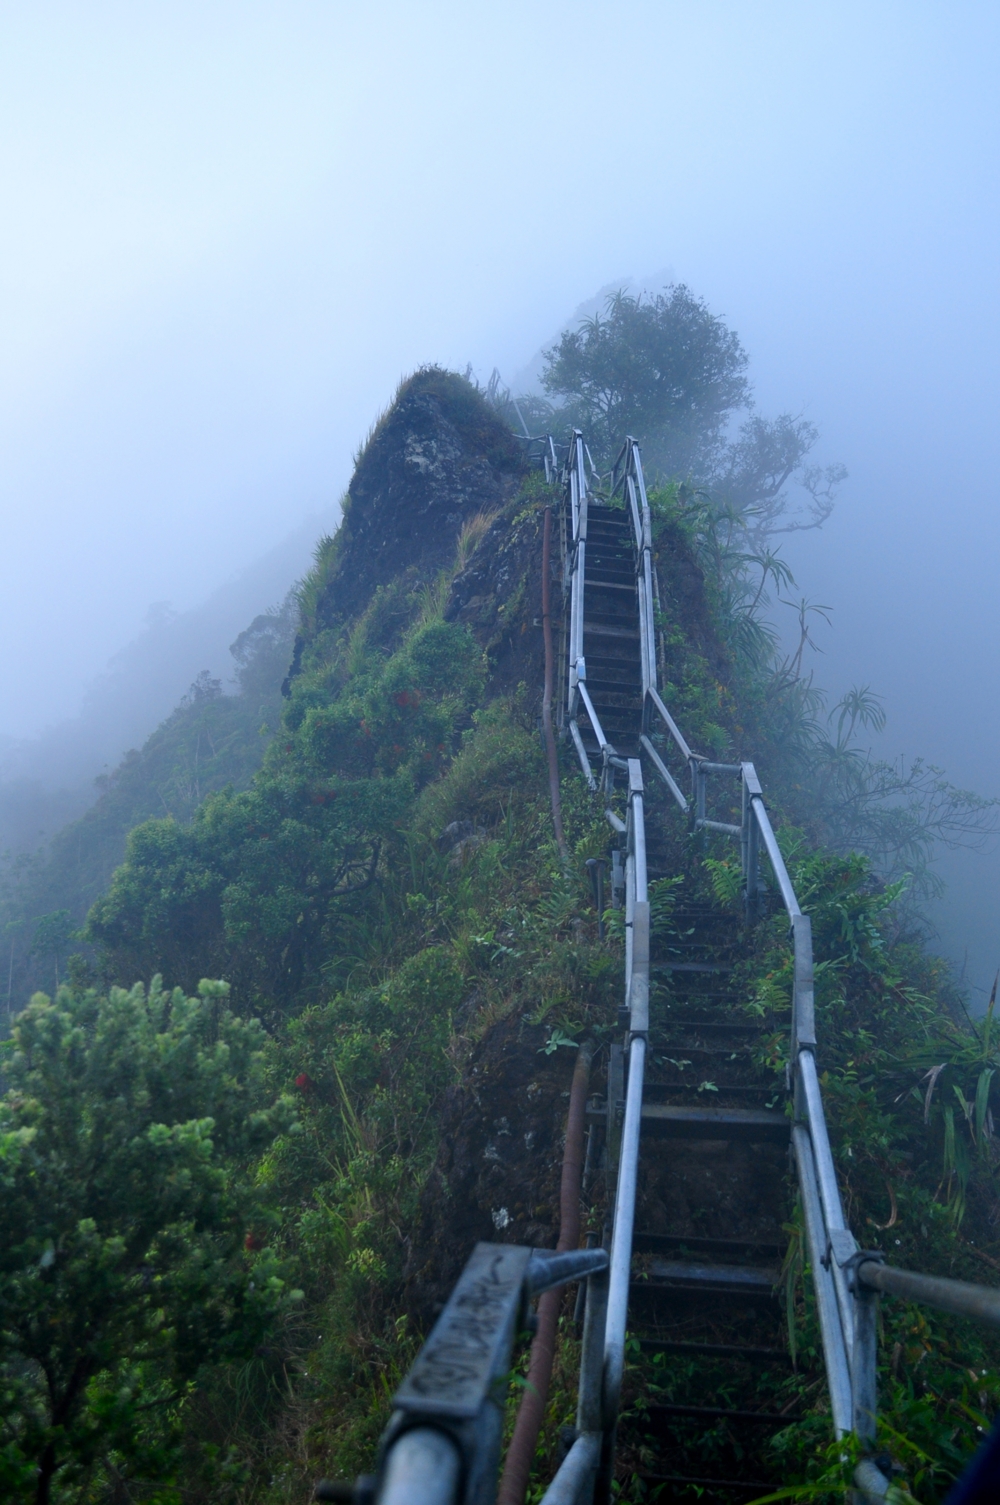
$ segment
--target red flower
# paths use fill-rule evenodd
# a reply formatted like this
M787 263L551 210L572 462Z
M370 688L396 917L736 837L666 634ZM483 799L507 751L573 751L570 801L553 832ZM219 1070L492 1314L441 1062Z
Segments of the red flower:
M313 1090L315 1085L308 1073L303 1072L298 1075L295 1080L295 1084L298 1089L304 1093Z

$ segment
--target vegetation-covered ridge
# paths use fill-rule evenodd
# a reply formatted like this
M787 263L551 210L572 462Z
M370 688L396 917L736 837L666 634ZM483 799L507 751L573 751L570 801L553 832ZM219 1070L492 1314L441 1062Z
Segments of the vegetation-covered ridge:
M405 382L359 458L343 530L324 544L301 592L300 628L280 728L247 786L214 789L192 814L140 823L106 892L94 902L71 982L18 1017L7 1053L2 1174L14 1230L1 1272L4 1485L12 1499L305 1502L317 1475L347 1476L367 1468L393 1386L475 1238L553 1242L564 1098L579 1038L612 1039L622 966L614 916L600 942L583 864L607 850L607 825L563 746L562 797L571 864L555 851L537 720L541 681L541 509L556 501L483 394L459 377L429 369ZM654 490L662 682L693 746L760 764L799 891L814 917L825 1086L853 1227L889 1239L902 1264L973 1276L1000 1264L993 1182L994 1038L967 1023L944 967L927 956L873 863L887 848L851 856L831 784L868 766L849 735L872 711L863 696L824 717L801 660L777 661L763 618L777 566L748 541L739 516L685 477ZM959 1324L886 1305L884 1438L919 1500L937 1501L995 1405L997 1354ZM797 1363L782 1401L806 1416L780 1436L786 1478L837 1491L841 1462L831 1454L816 1331L794 1211L789 1209L788 1315ZM747 1008L775 1021L766 1061L781 1083L791 959L779 920L761 926L742 979ZM705 871L678 816L659 809L678 879L713 884L712 903L732 903L738 879L732 852L721 844ZM567 1315L536 1480L552 1469L561 1423L571 1420L574 1333ZM655 898L659 925L671 925L670 885ZM665 1390L687 1381L674 1369L658 1377ZM810 784L818 757L834 771Z
M99 795L91 810L59 831L45 851L0 859L0 933L3 937L4 1003L8 1017L17 999L25 1000L36 988L50 989L66 977L71 957L76 974L89 954L78 931L124 857L128 832L150 817L168 817L181 824L189 822L206 795L225 787L246 788L261 763L267 742L280 723L282 707L280 687L286 673L297 620L296 603L291 593L279 609L259 615L231 646L235 669L235 693L224 693L222 682L203 671L172 714L147 740L142 749L129 751L114 771L97 779Z

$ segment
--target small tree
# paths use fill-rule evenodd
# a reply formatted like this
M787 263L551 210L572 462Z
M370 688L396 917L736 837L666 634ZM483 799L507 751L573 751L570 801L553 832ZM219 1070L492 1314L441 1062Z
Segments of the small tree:
M70 911L66 909L59 909L38 919L31 948L31 955L52 958L54 968L56 989L60 985L59 966L60 957L65 957L71 943L75 937Z
M228 1011L226 984L203 982L196 999L165 991L156 977L150 988L112 989L107 997L62 987L54 1001L38 993L17 1020L3 1051L10 1089L0 1104L0 1189L4 1211L4 1237L0 1252L0 1382L2 1389L0 1488L3 1497L48 1502L55 1486L78 1489L93 1475L168 1474L180 1400L203 1366L252 1350L285 1295L268 1255L243 1252L255 1211L249 1161L291 1116L285 1100L263 1108L257 1083L264 1031Z
M564 403L558 410L538 398L522 400L537 429L568 423L582 428L598 463L610 465L628 433L640 441L648 480L691 480L710 497L713 510L731 516L742 541L759 550L773 534L821 526L833 509L836 489L847 476L843 465L813 466L806 462L819 436L813 423L786 413L770 420L754 412L747 356L736 333L684 285L674 285L654 297L619 292L607 299L606 315L583 320L578 329L564 331L556 345L544 352L543 388ZM790 507L786 486L798 487L798 505Z
M705 476L715 470L730 415L749 404L748 358L736 334L682 284L647 300L620 291L608 299L606 315L585 320L577 330L564 331L557 345L545 352L544 390L567 400L564 415L584 429L591 446L608 461L629 432L647 446L649 462L667 474Z

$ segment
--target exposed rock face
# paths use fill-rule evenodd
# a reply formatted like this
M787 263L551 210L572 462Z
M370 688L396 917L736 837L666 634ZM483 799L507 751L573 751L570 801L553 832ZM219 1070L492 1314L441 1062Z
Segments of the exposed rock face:
M362 611L378 585L404 575L427 582L453 560L457 539L464 524L478 513L498 511L513 496L526 470L520 445L471 384L453 373L432 369L418 372L403 384L391 408L375 428L351 481L339 545L337 565L316 608L319 627L332 627Z
M670 525L660 539L654 557L659 579L662 608L666 617L682 624L688 644L704 657L718 681L728 683L731 676L728 654L718 635L706 598L704 573L693 554L690 545L676 525Z
M486 651L490 668L490 687L493 694L511 693L523 682L540 695L545 668L541 624L542 511L526 509L515 517L516 507L497 517L474 553L467 568L454 579L445 613L446 620L463 622ZM561 576L553 550L553 578L551 596L556 633L564 605L560 582Z
M546 1054L542 1049L550 1028L534 1025L519 1017L508 1017L495 1026L473 1052L460 1084L449 1088L439 1106L440 1152L422 1196L420 1214L411 1240L407 1268L407 1308L423 1328L431 1326L477 1240L517 1243L544 1248L554 1247L557 1238L562 1141L575 1054L569 1050Z

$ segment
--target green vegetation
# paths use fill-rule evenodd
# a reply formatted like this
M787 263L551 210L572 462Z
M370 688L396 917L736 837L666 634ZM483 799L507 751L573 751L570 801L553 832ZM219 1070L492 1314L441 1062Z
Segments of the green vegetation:
M997 1142L989 1125L998 1050L992 1012L980 1025L969 1022L944 966L898 928L897 890L874 882L869 862L861 856L836 857L817 849L788 825L779 836L801 902L812 918L817 978L817 1023L823 1088L848 1218L863 1246L881 1248L902 1266L994 1285L1000 1265L996 1228L1000 1207L996 1184ZM881 1318L879 1447L892 1458L916 1500L941 1501L1000 1406L1000 1342L994 1333L970 1323L893 1300L883 1300ZM789 1339L799 1367L773 1396L778 1405L806 1411L806 1419L778 1436L775 1444L787 1475L812 1486L847 1487L850 1467L830 1443L823 1407L820 1341L799 1214L795 1212L786 1264ZM758 927L754 954L740 977L748 1014L776 1022L762 1058L780 1084L785 1069L793 964L786 926L775 903L775 917ZM719 899L732 892L733 856L722 851L710 865Z
M260 1026L237 1019L227 1008L225 984L202 983L197 999L164 991L157 977L149 987L98 993L61 988L54 1002L40 993L19 1017L3 1063L10 1089L0 1107L0 1178L4 1209L4 1238L0 1256L3 1404L0 1485L6 1498L88 1498L138 1474L167 1484L176 1472L183 1440L177 1410L204 1366L246 1358L286 1299L273 1256L253 1254L255 1221L267 1218L251 1172L254 1162L279 1131L293 1128L287 1103L266 1106L259 1079L264 1037Z
M221 682L202 673L170 717L153 733L142 749L128 752L115 772L96 781L101 792L93 808L56 835L47 851L5 859L0 873L0 991L7 1014L16 999L26 999L36 987L52 991L67 976L72 956L77 976L88 955L79 932L91 905L103 892L124 855L128 832L152 816L167 816L181 824L189 822L207 795L228 786L238 789L248 786L280 721L282 709L280 686L287 670L295 624L294 600L291 595L280 610L258 616L231 647L236 669L237 693L224 695ZM153 975L149 969L133 972L128 982Z
M812 619L828 610L802 600L798 607L799 641L794 652L783 655L767 615L779 594L796 584L786 564L768 545L758 545L735 509L710 494L675 484L650 490L650 497L663 598L658 623L664 692L687 735L708 752L730 758L751 747L771 799L821 847L869 857L874 874L888 885L905 879L895 911L911 927L921 927L920 903L942 891L933 864L937 847L981 849L997 829L1000 802L952 786L941 769L922 760L888 762L873 755L858 740L863 733L882 731L886 719L879 697L867 686L851 688L831 709L807 666ZM706 605L698 615L677 610L690 594L690 567L683 563L694 558L699 564Z
M674 285L651 297L619 291L608 298L606 315L585 319L577 330L567 330L546 354L541 383L546 393L563 401L558 408L539 398L520 398L521 412L530 413L535 429L559 433L571 426L583 428L597 462L609 468L628 433L641 442L647 477L686 483L688 491L710 499L714 510L729 521L728 531L760 551L774 534L821 526L832 510L837 488L847 476L844 466L808 464L807 460L819 437L816 427L802 417L784 414L770 420L755 412L747 356L737 335L684 285ZM804 493L798 508L790 510L786 488L790 483ZM745 415L735 438L730 433L739 414ZM507 393L501 407L512 405Z
M0 1263L0 1349L7 1495L97 1504L122 1499L268 1505L307 1500L313 1479L367 1468L396 1378L477 1237L544 1243L552 1236L556 1151L575 1039L613 1038L621 973L619 927L599 943L584 862L607 849L607 824L563 750L562 800L571 864L560 863L552 835L544 759L538 735L540 510L555 494L518 468L512 438L472 386L444 372L423 372L404 385L364 449L344 531L322 544L301 594L301 623L284 711L274 714L275 662L262 697L195 696L122 771L113 788L137 792L107 829L133 827L118 870L75 869L71 836L56 842L42 887L8 919L43 977L71 982L20 1015L6 1063L4 1194L16 1233ZM926 955L894 879L902 867L923 881L934 838L979 840L993 812L922 768L891 779L854 741L881 711L861 689L827 713L804 667L810 609L805 607L800 651L783 661L766 626L770 597L792 583L759 531L778 528L787 459L762 470L766 434L755 428L756 502L676 479L654 491L660 673L672 706L698 750L757 760L801 896L814 917L825 1088L853 1226L892 1238L901 1263L971 1276L1000 1266L993 1182L998 1051L993 1024L971 1027L942 965ZM998 1398L997 1354L960 1324L885 1305L884 1439L922 1502L938 1501ZM807 1416L781 1436L787 1478L834 1486L842 1465L830 1450L815 1323L796 1218L790 1224L788 1307L798 1366L784 1392ZM782 1082L792 960L778 915L761 924L744 978L747 1008L777 1020L767 1059ZM676 810L659 809L678 871L732 903L739 888L733 850L720 842L703 865ZM407 511L380 565L369 522L384 519L414 433L426 503L419 568ZM745 396L738 342L682 289L651 320L667 329L679 298L733 367L701 438ZM571 1414L572 1333L564 1332L538 1478ZM191 742L212 731L214 764L191 785ZM656 892L656 925L670 927L673 887ZM623 302L608 318L614 331L646 313ZM716 476L743 463L738 448L717 452ZM132 985L161 973L175 993Z

